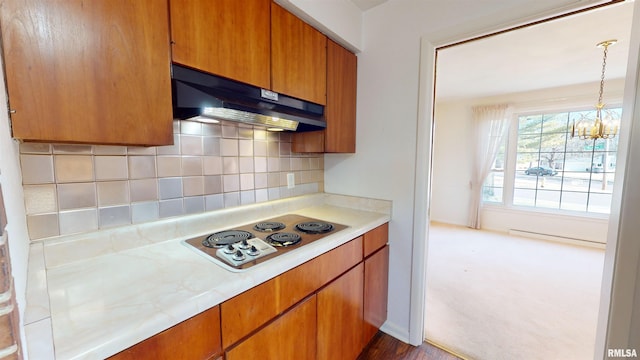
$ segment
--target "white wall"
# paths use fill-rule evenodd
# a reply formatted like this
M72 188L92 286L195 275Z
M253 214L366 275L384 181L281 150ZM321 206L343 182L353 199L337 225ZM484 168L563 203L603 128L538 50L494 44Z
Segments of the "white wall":
M503 24L531 17L539 18L542 13L555 13L560 6L569 4L576 8L575 1L514 1L495 0L479 2L471 1L464 3L464 11L460 11L460 2L434 2L407 0L392 0L366 12L363 21L363 50L358 56L357 153L352 155L325 155L325 190L329 192L393 200L392 220L390 224L390 297L388 319L384 329L402 340L416 339L414 332L423 330L410 324L421 319L411 319L410 312L412 305L412 277L419 278L421 274L412 272L414 250L427 240L422 236L414 239L414 216L422 217L428 214L414 213L416 170L416 160L426 162L430 154L416 153L418 120L421 41L422 36L440 41L447 38L460 39L464 34L475 33ZM426 180L419 179L420 183L426 186ZM414 301L421 301L418 295Z
M455 102L435 102L432 170L432 185L430 215L432 221L458 225L467 225L468 220L470 197L470 182L472 174L473 143L471 131L472 101L459 101Z
M0 180L7 213L7 231L9 235L9 249L17 302L20 310L20 322L24 325L24 311L26 307L26 294L27 270L29 247L29 239L26 222L26 214L24 205L22 183L18 151L18 143L11 138L7 107L7 99L4 81L4 75L0 83ZM21 333L23 349L26 353L26 343L24 339L24 333Z

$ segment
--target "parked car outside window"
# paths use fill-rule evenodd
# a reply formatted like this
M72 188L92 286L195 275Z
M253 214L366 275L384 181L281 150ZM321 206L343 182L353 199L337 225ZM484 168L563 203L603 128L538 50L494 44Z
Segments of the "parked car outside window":
M545 176L545 175L549 176L553 176L557 174L557 171L553 169L546 167L532 167L526 170L525 169L525 174L528 175Z

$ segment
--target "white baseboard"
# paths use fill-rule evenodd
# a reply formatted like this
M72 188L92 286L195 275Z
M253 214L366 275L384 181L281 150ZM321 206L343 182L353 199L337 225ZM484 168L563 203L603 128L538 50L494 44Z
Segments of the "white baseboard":
M584 246L601 249L605 249L606 244L599 242L581 239L572 238L553 235L521 230L513 229L509 229L508 234L511 235L537 239L557 242L574 245L580 246Z
M406 343L410 343L409 338L409 334L408 330L400 327L392 323L387 320L381 327L380 330L389 335L401 341Z

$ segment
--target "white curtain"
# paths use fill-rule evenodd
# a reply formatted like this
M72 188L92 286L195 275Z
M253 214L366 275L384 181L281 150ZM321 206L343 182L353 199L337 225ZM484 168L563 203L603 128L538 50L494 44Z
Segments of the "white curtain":
M482 187L485 180L490 172L500 147L506 135L511 115L511 109L509 105L505 104L500 105L478 106L472 108L472 132L474 135L475 149L473 164L472 178L470 183L471 193L468 226L476 229L480 229L480 218L482 202Z

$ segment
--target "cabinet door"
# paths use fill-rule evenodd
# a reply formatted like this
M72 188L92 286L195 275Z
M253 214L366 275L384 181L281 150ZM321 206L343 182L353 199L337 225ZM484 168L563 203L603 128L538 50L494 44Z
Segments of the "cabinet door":
M57 1L43 0L4 0L0 9L0 16L6 76L10 107L15 113L11 114L13 137L27 141L65 142L103 144L166 145L173 142L170 71L169 24L167 1L136 1L120 0L98 1L72 0Z
M326 51L327 37L277 4L272 3L271 18L271 35L272 79L271 87L273 91L281 93L323 105L326 103L326 77L327 55Z
M327 126L325 130L321 131L298 133L293 134L292 150L296 152L315 153L321 152L334 153L354 153L356 138L356 104L357 82L357 56L335 42L328 40L327 49L327 100L325 110Z
M364 347L362 334L363 322L363 289L364 267L362 263L331 283L317 293L318 309L318 360L355 360Z
M325 111L327 124L325 131L325 152L346 153L355 153L356 121L356 100L357 78L357 60L356 55L334 42L329 40L327 50L328 57L327 72L327 102Z
M170 0L172 49L172 56L174 62L221 76L268 89L270 88L270 0Z
M222 350L220 336L220 311L218 305L166 330L109 358L111 360L175 359L210 359L221 354Z
M300 359L311 360L316 359L316 296L314 295L293 308L226 353L226 360L278 359L287 360L296 360Z
M365 260L364 297L364 329L363 333L364 337L363 342L366 344L372 339L382 324L386 321L387 315L388 287L389 251L389 246L387 245Z

